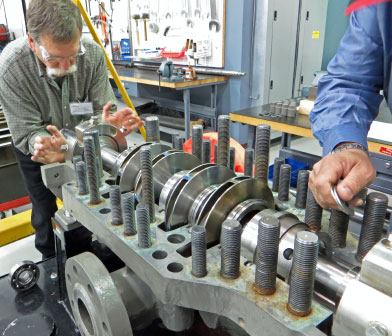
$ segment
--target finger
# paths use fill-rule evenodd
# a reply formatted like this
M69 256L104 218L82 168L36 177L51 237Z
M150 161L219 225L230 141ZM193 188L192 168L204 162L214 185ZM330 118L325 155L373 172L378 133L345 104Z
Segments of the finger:
M371 183L375 176L374 169L369 160L369 164L358 164L353 167L348 174L343 180L337 187L337 191L340 197L344 201L351 201L355 195L365 187Z
M46 128L52 135L54 137L57 139L62 139L64 138L63 134L59 131L57 127L53 125L48 125Z
M349 203L350 207L355 207L353 208L361 206L364 204L364 200L359 198L353 198Z
M104 122L108 117L109 119L110 113L110 109L111 111L112 104L111 102L107 102L104 106L103 108L102 119Z
M127 131L130 131L127 133L130 133L138 129L144 125L144 122L142 121L138 121L138 122L134 124L127 128Z

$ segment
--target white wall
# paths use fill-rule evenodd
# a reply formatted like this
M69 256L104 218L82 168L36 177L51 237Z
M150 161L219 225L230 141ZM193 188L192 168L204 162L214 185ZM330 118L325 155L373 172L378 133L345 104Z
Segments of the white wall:
M23 36L26 34L24 18L22 6L22 0L3 0L4 2L0 9L0 23L5 24L8 22L8 27L9 31L14 33L16 38Z

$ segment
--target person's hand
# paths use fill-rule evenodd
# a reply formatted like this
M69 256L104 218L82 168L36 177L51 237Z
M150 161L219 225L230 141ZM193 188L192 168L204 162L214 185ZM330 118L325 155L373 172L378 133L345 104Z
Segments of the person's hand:
M342 200L348 202L353 206L360 206L364 201L353 197L360 191L374 180L376 176L376 172L368 155L363 151L359 149L348 149L328 155L314 165L309 177L309 186L312 191L317 202L324 208L328 208L339 209L331 194L331 185L336 185L341 178L342 180L338 185L336 190Z
M66 140L62 133L58 130L56 126L49 125L45 128L53 135L51 136L37 136L35 139L34 150L34 154L31 159L34 161L43 163L44 164L48 164L56 162L65 162L65 152L60 149L62 145L66 144Z
M103 122L110 124L114 126L123 131L124 135L126 135L136 130L145 124L137 115L136 112L129 108L125 108L120 110L113 114L109 114L112 106L112 102L108 102L103 108L102 119Z

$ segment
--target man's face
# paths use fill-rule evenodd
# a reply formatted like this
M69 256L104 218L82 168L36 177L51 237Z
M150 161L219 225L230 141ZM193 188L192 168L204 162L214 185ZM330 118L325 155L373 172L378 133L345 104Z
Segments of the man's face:
M48 75L51 77L61 77L76 71L76 56L80 50L80 38L79 34L70 42L64 43L54 42L49 34L41 36L39 41L35 41L28 33L30 48L37 56L42 63L46 66Z

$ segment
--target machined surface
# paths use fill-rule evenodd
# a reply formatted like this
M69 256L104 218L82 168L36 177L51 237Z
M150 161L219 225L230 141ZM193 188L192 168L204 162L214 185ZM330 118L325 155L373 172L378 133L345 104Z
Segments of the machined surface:
M99 259L87 252L67 260L65 269L66 275L66 283L68 295L75 320L82 334L87 336L98 335L128 336L132 335L132 331L127 311L112 279L108 271Z
M171 149L169 146L158 143L146 143L142 145L135 148L129 153L127 153L126 159L119 170L118 175L118 183L121 187L121 191L131 191L135 189L136 179L140 171L140 147L150 145L151 147L152 158L154 158L161 153Z
M259 296L253 291L254 275L254 267L243 266L244 259L241 259L240 271L241 275L237 280L223 280L219 274L220 250L217 246L207 250L208 270L207 276L199 279L193 276L191 272L191 258L187 258L176 252L189 246L190 240L190 233L188 228L182 227L168 233L158 227L159 222L151 225L152 235L152 248L138 249L137 237L124 237L122 227L110 225L110 216L100 213L109 206L107 200L98 206L92 207L87 205L88 201L85 196L78 196L73 185L66 185L64 189L64 207L72 209L78 221L91 230L144 281L148 283L153 293L161 302L195 310L207 311L224 316L241 326L247 332L251 335L259 335L262 328L267 335L278 334L305 335L320 335L320 331L315 327L330 317L331 311L314 302L312 314L308 317L299 319L287 311L288 286L278 278L276 294L265 299ZM165 257L156 259L157 255ZM217 296L222 299L216 301ZM156 251L163 251L167 253L161 253Z
M234 208L229 214L226 219L232 219L237 220L242 223L240 224L245 224L250 220L249 216L255 215L258 212L267 208L268 207L267 203L263 200L259 199L249 199L240 203L236 206Z
M209 164L202 165L198 171L193 174L191 170L183 179L187 180L179 194L173 206L171 213L166 212L166 224L167 228L183 223L187 223L189 212L193 203L197 197L203 190L211 185L221 183L235 176L234 172L228 168L224 166Z
M172 150L160 154L153 159L153 172L154 188L155 200L158 204L161 191L168 180L171 176L180 171L189 170L201 164L201 161L194 156L188 153L180 151L176 151ZM135 188L135 192L139 195L141 191L140 174L139 174L136 180Z
M227 189L219 198L211 209L202 223L206 228L207 232L207 242L210 243L219 241L219 237L221 230L221 224L233 208L238 204L248 199L261 199L265 201L268 208L274 208L274 201L272 193L266 184L259 180L251 178L247 178L243 180L240 180Z

